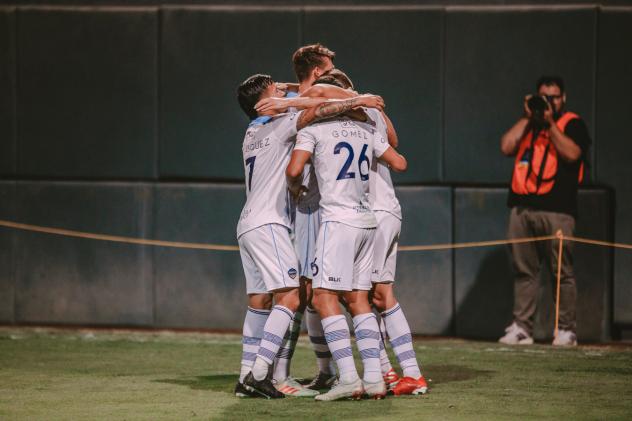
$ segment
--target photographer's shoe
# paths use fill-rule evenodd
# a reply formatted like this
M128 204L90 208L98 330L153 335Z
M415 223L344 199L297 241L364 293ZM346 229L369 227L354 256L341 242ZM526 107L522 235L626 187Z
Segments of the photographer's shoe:
M552 345L557 346L577 346L577 339L576 335L573 331L567 330L559 329L557 334L553 340Z
M511 345L529 345L534 343L533 339L523 328L519 326L515 322L505 329L506 334L498 340L499 342L504 344Z

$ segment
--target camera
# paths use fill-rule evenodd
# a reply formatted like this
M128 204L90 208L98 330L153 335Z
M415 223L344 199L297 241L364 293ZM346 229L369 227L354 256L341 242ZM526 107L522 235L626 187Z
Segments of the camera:
M547 109L547 102L553 109L553 98L546 96L542 96L535 94L528 99L527 104L528 109L531 111L531 122L533 126L541 128L547 128L548 124L544 118L544 114Z

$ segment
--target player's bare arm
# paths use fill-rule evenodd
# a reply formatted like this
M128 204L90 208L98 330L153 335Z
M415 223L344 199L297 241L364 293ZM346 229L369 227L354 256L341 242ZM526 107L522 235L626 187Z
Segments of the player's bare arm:
M382 116L384 119L386 123L386 128L388 140L389 145L394 148L398 148L398 137L395 129L393 124L389 117L388 117L384 111L381 111Z
M258 102L255 106L255 110L261 115L274 115L286 112L288 108L305 109L314 107L328 100L326 97L293 97L289 98L269 97Z
M316 121L332 117L357 108L362 107L375 108L381 111L384 107L384 102L381 97L374 95L361 95L350 99L342 100L329 100L315 107L310 108L301 113L297 122L297 131Z
M394 148L390 147L377 159L387 164L393 171L398 172L405 172L407 169L407 162L403 155L399 154Z
M294 150L292 153L291 159L286 170L286 175L289 189L292 195L296 198L300 195L302 186L302 175L305 165L311 157L312 153L302 150Z

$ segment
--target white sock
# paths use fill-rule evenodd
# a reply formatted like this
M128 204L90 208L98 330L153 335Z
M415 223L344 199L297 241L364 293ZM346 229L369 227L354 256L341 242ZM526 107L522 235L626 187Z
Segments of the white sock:
M411 377L416 379L420 377L421 373L417 362L415 353L413 348L411 332L408 323L402 310L398 302L393 308L389 309L382 313L391 346L403 371L403 376Z
M382 376L379 355L380 357L379 344L381 338L377 322L376 317L372 312L355 316L353 320L356 342L362 361L364 369L363 379L367 382L374 383L378 382L382 380Z
M248 307L243 326L242 351L242 355L239 382L242 383L246 375L250 372L255 361L263 333L265 324L271 310L261 310Z
M307 306L305 317L308 334L314 350L317 360L319 371L328 374L335 374L335 369L331 354L325 338L323 327L317 311Z
M257 355L252 371L253 375L256 380L263 380L268 373L268 368L273 362L281 344L284 336L294 315L292 311L285 307L280 305L275 305L272 310L265 324L261 342L258 350Z
M337 365L340 376L340 380L345 383L352 383L359 379L359 377L354 362L350 339L350 332L344 315L336 315L322 319L322 324L326 340L333 359Z
M387 338L386 328L385 327L384 320L381 316L379 319L380 336L381 335L379 346L380 348L380 360L382 375L386 375L391 369L392 371L392 366L390 360L386 351L385 346Z
M290 324L276 357L273 378L274 380L281 381L285 380L290 374L290 369L291 361L300 332L303 313L295 312L293 319Z

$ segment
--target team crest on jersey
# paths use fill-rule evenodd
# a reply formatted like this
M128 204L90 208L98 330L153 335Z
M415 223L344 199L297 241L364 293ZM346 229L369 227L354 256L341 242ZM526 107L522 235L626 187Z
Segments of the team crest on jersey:
M288 274L291 279L293 279L295 278L297 274L297 270L295 268L291 268L288 270Z

